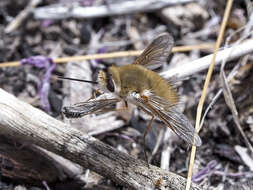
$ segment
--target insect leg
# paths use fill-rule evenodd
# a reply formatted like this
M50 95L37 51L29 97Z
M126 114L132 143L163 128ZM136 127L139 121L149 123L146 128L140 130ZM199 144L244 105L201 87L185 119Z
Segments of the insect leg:
M147 163L147 164L149 168L149 164L146 152L146 147L145 149L146 141L146 136L147 134L150 130L152 126L152 123L154 119L154 115L148 111L146 109L142 108L144 112L145 112L152 117L147 126L144 133L143 137L144 151L145 159ZM148 97L143 95L141 97L144 101L146 105L148 102Z
M97 88L92 94L92 96L86 101L88 101L97 97L97 95L99 92L99 90ZM102 92L102 94L103 94L103 93Z
M146 150L145 145L146 143L146 139L145 141L146 137L146 136L151 128L152 127L152 123L154 119L154 115L151 115L152 117L148 124L147 128L145 130L143 137L144 151L145 159L147 163L147 164L149 168L149 166Z

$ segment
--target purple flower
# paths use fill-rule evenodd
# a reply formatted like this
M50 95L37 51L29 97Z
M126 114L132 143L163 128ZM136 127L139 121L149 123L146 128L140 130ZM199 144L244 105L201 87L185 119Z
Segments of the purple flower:
M100 48L97 52L98 54L102 54L107 52L107 47L104 47ZM96 59L94 60L98 63L100 63L104 60L102 59Z
M198 183L213 171L217 165L217 161L215 160L213 160L209 162L206 167L205 167L201 170L195 175L192 177L192 181L196 183Z
M31 56L33 57L26 58L21 60L21 65L28 64L32 65L38 68L44 68L46 71L41 83L39 87L39 89L38 93L43 106L43 109L48 112L50 111L50 106L48 98L49 93L50 89L50 81L51 75L56 66L56 65L51 58L44 56Z
M41 22L41 26L45 28L49 27L50 25L54 24L55 21L54 20L47 19L45 20L44 20Z

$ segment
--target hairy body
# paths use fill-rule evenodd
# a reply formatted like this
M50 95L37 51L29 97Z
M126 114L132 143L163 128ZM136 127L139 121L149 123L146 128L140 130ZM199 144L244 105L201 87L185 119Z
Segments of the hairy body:
M172 104L177 104L178 102L178 96L172 84L168 81L164 79L158 74L140 65L132 64L131 65L127 65L119 67L113 66L109 68L109 72L112 76L117 87L116 91L118 95L122 98L126 98L129 94L129 93L134 92L141 94L143 94L145 90L150 90L153 94L158 96L168 101Z

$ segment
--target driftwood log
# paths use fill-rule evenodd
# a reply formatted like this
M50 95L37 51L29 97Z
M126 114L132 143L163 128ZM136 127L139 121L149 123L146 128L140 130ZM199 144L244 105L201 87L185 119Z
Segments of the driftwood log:
M150 165L150 168L147 167L146 162L136 159L129 155L118 151L94 138L77 130L66 124L53 118L42 111L28 104L17 99L17 98L1 89L0 90L0 133L21 142L30 143L34 144L62 156L86 168L88 168L112 180L117 183L132 189L154 189L158 186L166 187L166 189L175 190L184 190L186 183L186 179L172 172L165 171L157 167ZM194 184L192 184L192 190L200 190L201 188Z

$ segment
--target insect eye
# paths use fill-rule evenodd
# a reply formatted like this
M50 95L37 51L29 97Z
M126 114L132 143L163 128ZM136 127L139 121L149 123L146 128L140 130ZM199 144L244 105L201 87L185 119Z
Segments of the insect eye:
M113 81L110 75L108 74L106 78L106 85L107 89L111 92L115 92L113 91L115 90Z

